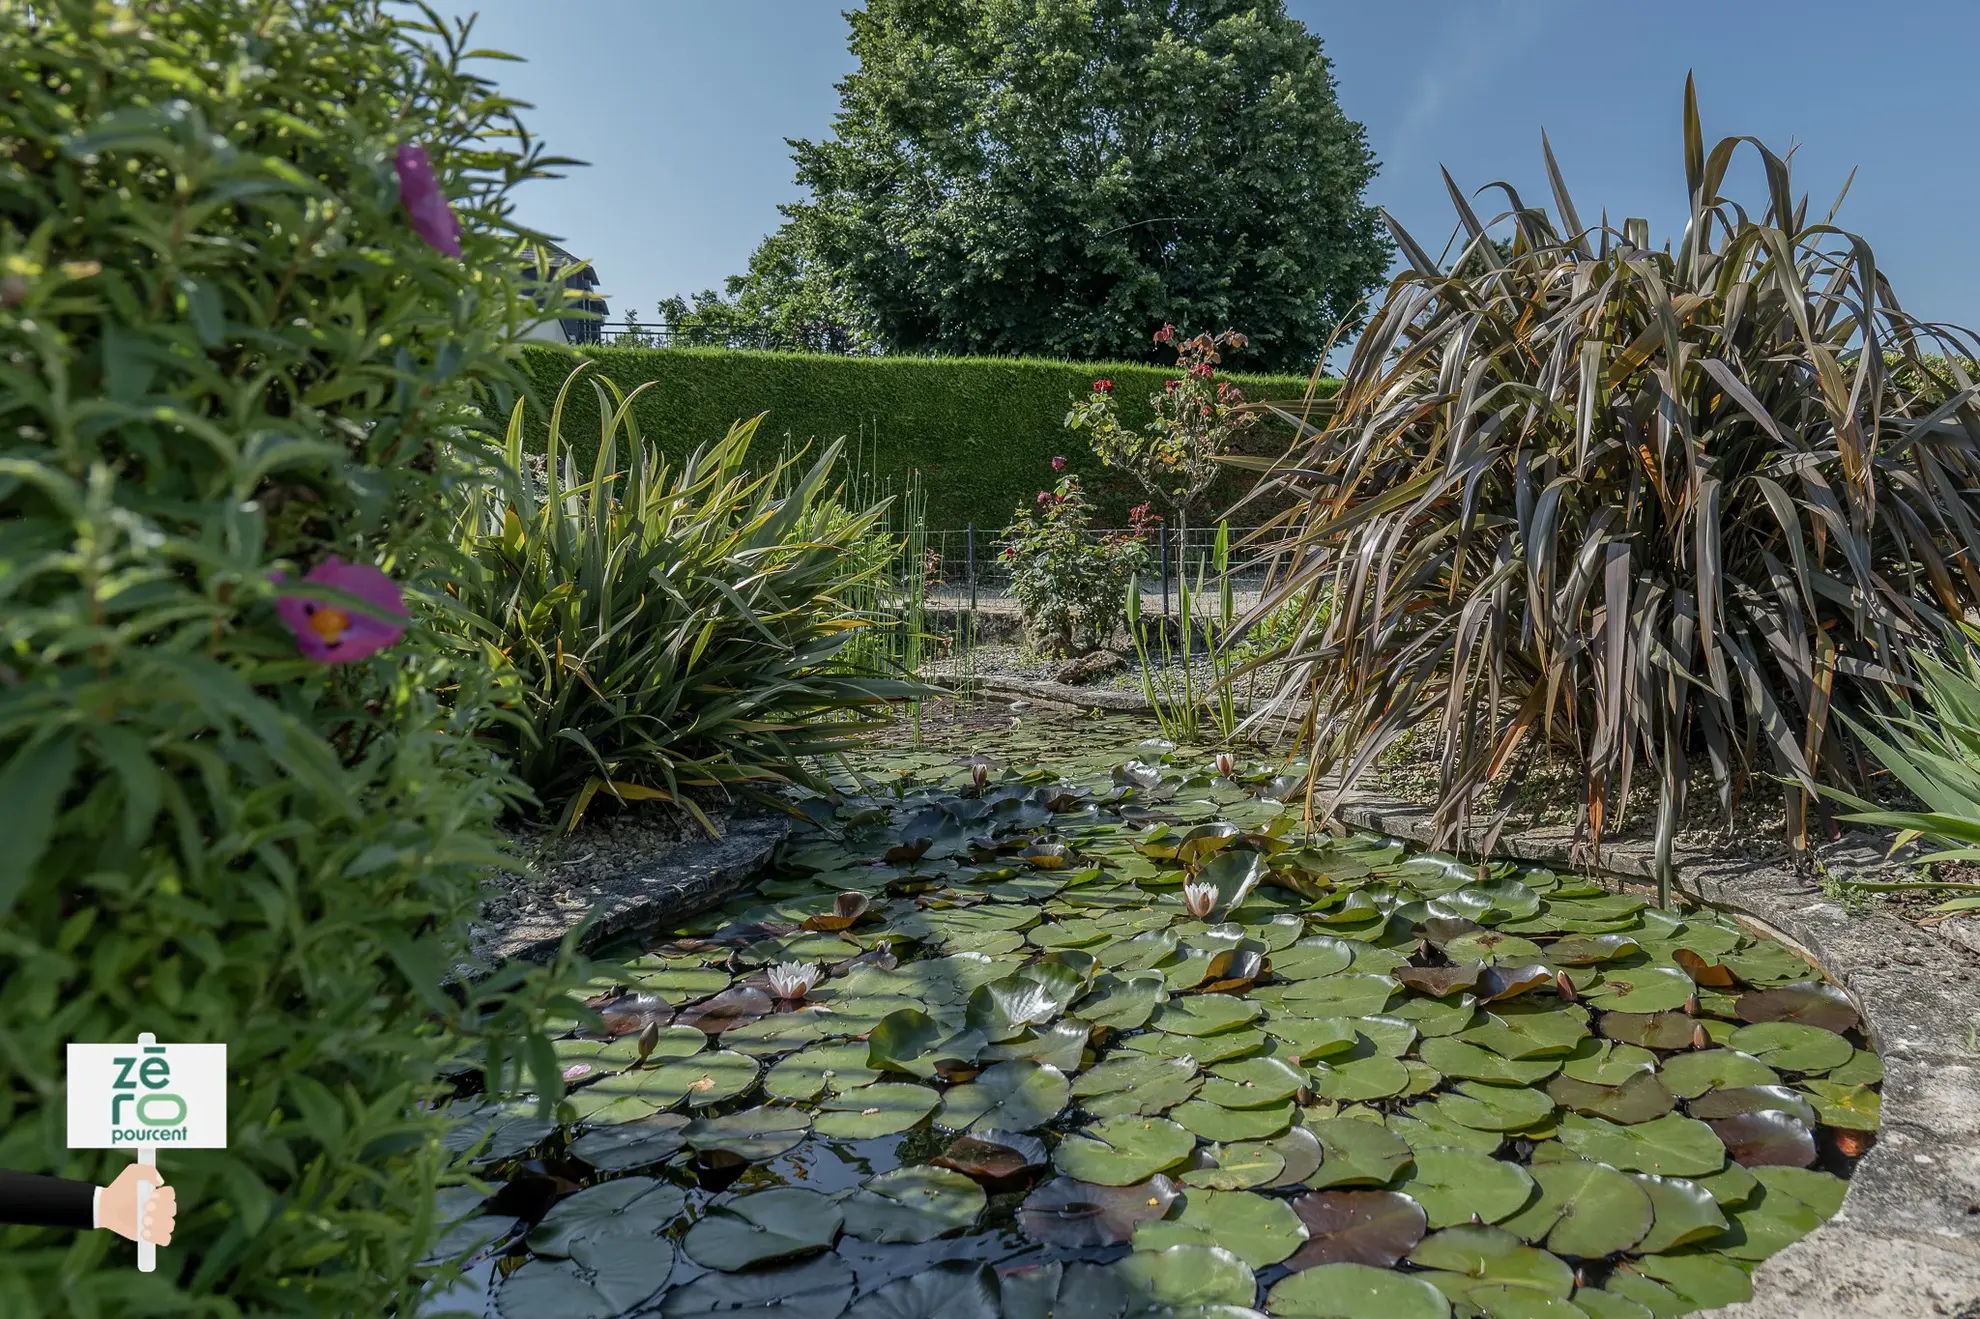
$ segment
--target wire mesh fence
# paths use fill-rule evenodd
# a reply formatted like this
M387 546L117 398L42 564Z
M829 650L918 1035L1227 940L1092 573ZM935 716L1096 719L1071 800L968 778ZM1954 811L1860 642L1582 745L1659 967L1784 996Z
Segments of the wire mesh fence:
M1001 531L974 527L925 530L924 595L930 604L984 608L1013 607L1010 564L1005 558ZM1217 526L1191 527L1186 534L1163 525L1142 533L1149 551L1149 568L1141 583L1145 609L1169 612L1179 593L1178 586L1183 577L1210 585L1218 579L1214 566ZM1229 579L1241 607L1265 587L1273 557L1270 549L1244 543L1255 527L1230 527ZM1129 528L1089 528L1086 535L1093 540L1138 534Z

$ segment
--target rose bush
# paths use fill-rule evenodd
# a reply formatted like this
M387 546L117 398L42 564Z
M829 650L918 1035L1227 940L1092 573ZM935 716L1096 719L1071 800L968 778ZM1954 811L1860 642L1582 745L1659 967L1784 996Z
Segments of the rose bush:
M1092 649L1110 640L1123 617L1128 583L1148 566L1149 556L1144 537L1138 532L1097 534L1091 528L1091 509L1077 475L1063 475L1052 490L1038 492L1033 507L1020 507L1005 534L1004 556L1030 641L1043 653L1062 656Z

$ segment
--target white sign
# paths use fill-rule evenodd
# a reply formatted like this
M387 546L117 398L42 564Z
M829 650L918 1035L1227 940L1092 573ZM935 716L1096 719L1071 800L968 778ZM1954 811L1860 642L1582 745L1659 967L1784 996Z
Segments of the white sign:
M157 1149L224 1148L227 1143L226 1052L225 1044L156 1044L148 1032L136 1043L67 1045L67 1146L72 1149L93 1148Z

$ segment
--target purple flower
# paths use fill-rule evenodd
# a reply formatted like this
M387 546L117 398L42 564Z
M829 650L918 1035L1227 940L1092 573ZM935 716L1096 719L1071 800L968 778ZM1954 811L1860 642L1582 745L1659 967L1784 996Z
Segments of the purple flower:
M356 613L312 599L278 593L276 607L281 620L296 637L303 656L328 664L341 664L364 658L399 642L405 626L361 613ZM302 580L342 590L402 620L408 616L402 591L386 574L370 564L348 564L334 555L310 571ZM278 572L272 578L279 584L286 576Z
M1063 456L1056 456L1051 459L1051 465L1054 471L1064 471L1067 464L1067 459Z
M425 147L406 143L398 148L395 161L402 197L416 232L434 249L458 259L463 255L459 240L459 222L434 176Z

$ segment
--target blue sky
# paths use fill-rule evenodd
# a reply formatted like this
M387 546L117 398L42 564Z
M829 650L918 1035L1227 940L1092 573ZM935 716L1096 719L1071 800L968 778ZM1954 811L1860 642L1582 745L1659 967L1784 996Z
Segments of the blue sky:
M1382 167L1368 198L1391 209L1426 245L1440 246L1454 225L1438 165L1469 189L1505 179L1531 201L1548 198L1539 134L1546 128L1583 217L1646 215L1660 237L1684 219L1680 108L1686 70L1697 73L1707 137L1754 134L1779 151L1798 144L1796 183L1823 212L1854 166L1858 173L1839 222L1870 239L1904 306L1918 316L1980 324L1980 275L1970 257L1980 181L1971 163L1980 140L1979 5L1970 0L1665 0L1648 7L1603 0L1289 0L1288 9L1326 42L1345 111L1365 124ZM658 298L720 284L778 221L777 204L797 198L785 138L823 136L836 106L835 82L850 70L841 0L480 0L451 10L479 14L475 44L529 54L529 63L487 66L508 92L536 105L525 119L553 151L592 163L522 192L523 217L596 262L617 319L629 305L650 321Z

